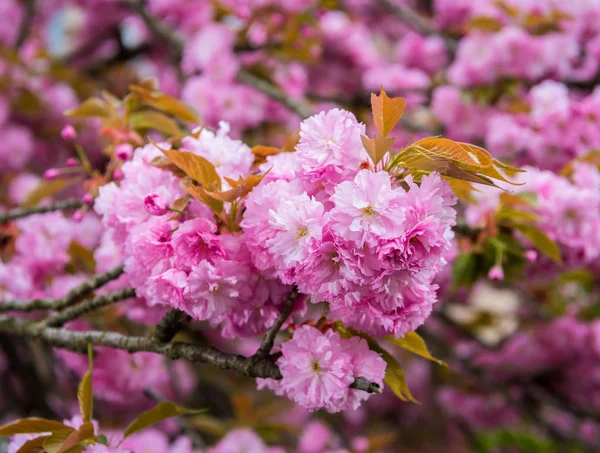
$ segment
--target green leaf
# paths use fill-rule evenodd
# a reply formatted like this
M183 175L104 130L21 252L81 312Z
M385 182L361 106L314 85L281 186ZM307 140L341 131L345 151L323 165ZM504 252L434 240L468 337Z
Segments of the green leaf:
M160 149L170 161L187 175L199 183L207 190L213 190L220 191L221 187L221 180L213 164L206 159L193 153L185 151L172 150Z
M52 435L45 439L43 446L46 453L81 453L85 448L86 446L80 445L83 440L81 437L79 432L72 429L72 431L61 431L53 433Z
M45 453L46 451L43 446L45 441L49 436L41 436L34 439L25 442L15 453Z
M141 100L147 105L154 107L178 118L184 121L196 123L200 122L198 115L189 107L180 101L173 97L161 92L151 90L146 87L140 86L130 86L131 91L137 94Z
M382 138L386 138L396 125L402 116L405 109L406 103L405 99L399 97L391 98L387 95L382 85L380 91L380 95L371 94L371 103L374 122L376 128Z
M362 135L361 138L364 147L374 164L377 165L389 151L394 143L397 137L374 138L370 139L366 136Z
M132 127L139 130L152 129L161 132L167 136L181 137L183 134L176 122L171 118L161 112L153 111L134 112L130 117L130 122Z
M110 106L103 100L99 98L93 97L86 100L81 104L77 107L71 110L66 111L64 114L71 117L78 118L82 118L97 117L106 118L110 117L112 112Z
M478 168L489 167L492 162L490 154L482 148L440 137L426 137L408 146L408 149L413 148L430 157L436 157L451 160L463 164Z
M186 192L196 199L204 203L216 213L218 214L222 212L224 205L223 201L217 199L213 197L203 188L199 186L190 186L186 188Z
M174 416L189 414L197 414L205 411L203 410L194 410L188 409L167 401L159 403L153 408L142 413L131 422L126 429L123 437L124 439L135 433L145 429L161 421Z
M479 259L477 254L469 252L457 256L453 264L452 275L453 288L462 287L470 287L477 279L479 268Z
M512 226L519 231L540 251L549 257L557 263L560 264L562 263L559 246L543 232L535 226L528 224L517 223Z
M416 332L409 332L402 338L397 339L392 336L383 337L385 340L394 344L415 354L447 367L446 363L432 356L428 349L426 344L422 337Z
M39 202L45 198L54 196L63 190L77 183L81 182L81 178L72 178L68 179L59 178L49 181L42 180L36 188L28 194L22 203L22 207L31 207L36 206Z
M88 369L82 378L81 382L80 382L77 395L81 414L84 422L91 422L93 410L92 376L93 362L93 353L91 344L88 344Z
M385 382L399 399L403 401L410 401L419 404L419 401L414 398L408 387L403 369L399 362L390 354L386 351L380 348L378 352L379 352L387 363L386 374L384 380Z
M536 222L538 219L538 215L534 213L530 212L507 208L502 208L496 216L498 220Z
M27 434L48 433L68 429L73 429L61 423L56 421L40 418L31 417L33 418L25 418L0 426L0 436L10 436L18 434Z
M354 336L358 336L366 340L370 349L379 353L386 362L387 366L384 381L401 401L410 401L419 404L419 401L414 398L408 387L403 369L399 362L390 354L386 350L381 347L377 341L368 335L350 328L345 327L341 322L335 322L334 327L335 331L339 333L342 338L350 338Z

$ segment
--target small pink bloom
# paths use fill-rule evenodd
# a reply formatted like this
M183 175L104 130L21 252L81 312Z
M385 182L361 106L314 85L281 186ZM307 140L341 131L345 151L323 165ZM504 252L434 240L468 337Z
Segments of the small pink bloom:
M503 280L504 278L504 274L502 266L497 264L493 266L490 270L488 274L488 278L492 280Z
M50 168L44 172L44 179L48 181L50 181L55 179L60 176L60 172L58 169L54 168Z
M118 159L122 161L126 161L130 159L133 153L133 148L130 144L125 143L121 144L120 144L115 147L114 154Z
M167 206L165 200L159 194L155 193L151 193L144 198L144 207L147 212L152 215L157 216L162 216L168 212Z
M66 141L72 141L77 137L77 133L72 125L65 125L61 131L61 137Z

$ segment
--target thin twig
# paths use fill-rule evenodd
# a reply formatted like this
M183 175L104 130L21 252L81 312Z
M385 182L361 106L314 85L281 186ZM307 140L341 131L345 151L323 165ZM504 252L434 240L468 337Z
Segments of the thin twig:
M168 311L157 326L153 336L154 340L159 343L167 343L172 340L185 322L189 321L191 317L182 311L177 309Z
M35 12L36 0L26 0L23 2L24 12L24 16L19 27L19 32L15 44L15 48L18 49L22 46L31 30L33 22L35 16Z
M277 101L299 116L303 119L311 116L311 109L306 101L292 99L276 86L266 80L259 77L241 68L237 74L237 81L253 88L271 98ZM175 52L174 60L180 60L183 54L184 44L183 38L173 30L165 26L155 17L147 11L139 1L135 0L123 0L126 5L137 14L139 15L153 35L166 44Z
M444 33L432 22L418 13L408 6L398 3L393 3L389 0L379 0L382 6L389 10L391 12L398 18L404 22L416 31L424 35L435 35L440 37L444 42L451 52L455 52L457 48L457 41Z
M0 313L11 311L28 312L36 310L60 310L71 305L111 281L120 277L124 270L124 266L122 264L102 274L97 275L87 280L70 291L63 297L58 299L38 299L27 301L21 301L17 300L13 301L0 302Z
M60 327L70 321L78 318L87 313L129 298L136 297L135 289L131 288L126 288L109 294L98 296L76 305L67 308L42 321L38 325L41 327Z
M260 347L255 355L264 356L268 356L273 348L275 338L284 323L291 313L295 301L299 295L297 287L294 287L284 304L280 313L275 321L266 332Z
M309 105L303 100L295 100L286 95L285 93L276 86L266 80L256 76L248 71L242 69L238 71L236 79L241 83L251 87L282 104L302 119L308 118L312 113Z
M4 224L12 220L13 220L37 214L42 214L50 212L67 210L79 208L83 206L83 202L78 199L70 199L68 200L58 201L52 204L45 206L41 206L29 208L16 208L0 214L0 224Z

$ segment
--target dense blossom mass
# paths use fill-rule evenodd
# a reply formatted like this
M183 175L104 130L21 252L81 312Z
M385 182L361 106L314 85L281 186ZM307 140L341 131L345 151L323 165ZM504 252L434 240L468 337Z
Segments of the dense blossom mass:
M408 451L594 452L600 443L600 297L600 0L208 0L0 0L0 169L0 452L167 453L392 453Z

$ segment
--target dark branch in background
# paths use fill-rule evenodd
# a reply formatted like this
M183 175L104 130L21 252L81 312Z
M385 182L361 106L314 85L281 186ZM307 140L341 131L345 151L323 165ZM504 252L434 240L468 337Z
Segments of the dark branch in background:
M83 297L87 296L97 289L103 286L107 283L120 277L124 270L124 266L122 264L102 274L96 275L77 286L67 293L64 297L57 299L38 299L27 301L12 301L0 302L0 312L16 311L27 312L37 310L61 310L73 304Z
M559 443L573 443L576 439L560 431L553 422L545 419L543 414L537 410L543 405L552 405L569 412L577 418L598 421L598 415L577 409L573 411L571 406L555 395L544 394L542 389L533 385L521 384L523 391L524 397L522 398L512 392L508 384L490 380L481 369L474 366L467 360L457 356L452 356L463 368L466 375L471 377L488 390L500 394L508 404L527 416L541 427L550 438ZM438 319L442 320L448 327L452 328L465 335L464 328L453 321L445 315L438 315ZM442 349L447 349L447 345L443 339L430 334L427 339L438 345ZM486 345L480 342L476 337L467 334L469 339L476 342L482 348L489 349Z
M16 208L0 214L0 224L4 224L10 221L36 214L42 214L50 212L77 209L83 206L84 203L78 199L70 199L56 202L46 206L40 206L29 208Z
M424 35L435 35L441 38L452 53L456 52L457 46L457 41L451 37L443 33L433 22L414 11L411 7L398 3L393 3L389 0L380 0L381 5L394 14L394 15L416 31Z
M192 318L181 310L173 309L168 312L157 326L153 336L154 340L159 343L166 343L172 340L183 325Z
M268 356L273 348L275 338L284 323L291 313L295 301L299 295L297 288L295 286L284 304L283 308L275 321L266 332L260 347L255 355L262 356Z
M25 0L21 2L24 8L24 15L20 25L19 30L15 44L15 46L18 50L22 46L26 39L32 27L35 13L36 0Z
M237 76L238 82L252 87L269 97L279 102L295 113L303 119L311 115L310 107L305 102L293 100L276 86L261 78L243 69L239 69ZM141 18L152 33L158 40L165 43L175 51L174 59L178 62L182 57L184 46L183 40L176 32L165 26L155 17L147 11L143 4L136 0L123 0L125 4Z
M67 308L42 321L37 325L41 328L46 327L61 327L66 323L79 317L87 313L129 298L135 297L136 294L134 288L128 288L105 295L102 295L73 306Z
M303 119L308 118L312 113L310 107L303 101L297 101L292 99L277 87L266 80L256 76L249 72L242 69L238 71L236 78L238 82L249 86L277 101L283 105Z

